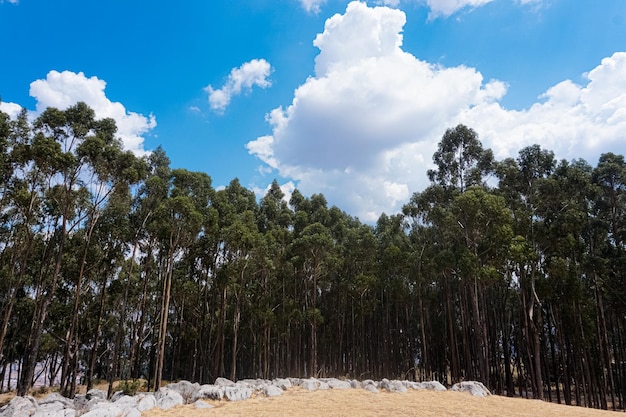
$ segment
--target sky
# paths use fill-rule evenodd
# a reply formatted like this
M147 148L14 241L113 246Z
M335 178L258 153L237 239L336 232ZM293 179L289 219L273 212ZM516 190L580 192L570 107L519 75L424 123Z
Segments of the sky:
M114 117L123 146L142 156L162 145L173 167L209 173L216 188L224 187L235 178L261 196L275 178L288 196L296 187L306 196L321 192L330 203L366 222L375 222L381 213L396 214L412 195L428 186L426 171L432 167L432 156L445 130L462 122L476 131L485 148L492 148L497 159L516 156L523 147L538 144L566 160L582 158L594 166L603 152L626 154L626 0L386 0L372 1L318 0L190 0L182 2L135 0L82 1L0 0L0 86L1 110L14 116L25 107L33 118L49 106L63 109L82 100L94 109L98 118Z

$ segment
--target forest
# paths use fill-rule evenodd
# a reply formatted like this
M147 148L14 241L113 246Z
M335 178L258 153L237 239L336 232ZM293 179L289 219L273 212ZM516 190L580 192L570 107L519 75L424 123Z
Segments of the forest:
M431 184L407 201L401 213L381 215L375 225L366 224L329 203L321 193L307 197L296 189L287 202L276 180L261 199L235 179L216 190L208 174L173 168L161 147L142 158L122 149L113 119L97 119L87 104L79 103L65 110L49 108L32 121L24 110L15 120L0 111L0 391L14 390L25 396L39 380L72 398L81 383L90 388L97 382L147 379L147 389L154 390L164 381L187 380L207 383L222 375L231 379L293 377L397 378L441 381L445 386L463 380L480 380L495 393L605 409L623 409L626 393L626 167L623 155L603 153L595 167L583 160L557 160L552 152L536 144L520 150L517 157L497 161L472 129L461 124L444 132L427 174Z

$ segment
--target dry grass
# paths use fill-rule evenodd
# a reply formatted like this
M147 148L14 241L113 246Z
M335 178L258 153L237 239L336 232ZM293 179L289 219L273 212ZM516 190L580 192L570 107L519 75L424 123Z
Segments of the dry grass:
M404 393L395 393L381 392L376 394L361 390L330 390L310 392L295 388L287 391L280 397L267 398L259 396L243 402L211 401L217 407L209 409L197 409L192 405L181 406L168 410L154 409L143 413L142 417L250 416L288 416L301 417L328 416L419 416L423 417L448 416L485 416L512 417L533 416L560 417L564 416L579 417L609 416L613 412L554 404L533 400L495 396L483 398L453 391L439 392L423 390Z

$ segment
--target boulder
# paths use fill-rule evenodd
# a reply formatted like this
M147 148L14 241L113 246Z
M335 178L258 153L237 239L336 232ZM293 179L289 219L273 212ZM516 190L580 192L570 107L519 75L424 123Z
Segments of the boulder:
M407 389L405 385L400 381L395 381L397 380L390 381L386 379L382 379L384 380L381 380L380 385L379 385L381 389L385 389L391 392L396 392L403 393L407 391Z
M351 389L352 387L351 383L349 381L345 381L334 378L329 379L322 382L326 382L328 386L332 389Z
M28 417L34 414L37 410L38 406L36 401L34 398L26 396L27 397L22 397L16 396L6 405L0 409L0 415L3 417Z
M125 395L124 391L120 390L117 391L112 394L110 401L113 402L117 401L118 399L123 397Z
M360 381L356 380L351 380L350 383L352 389L357 389L362 387L362 385Z
M192 383L188 381L182 380L175 383L169 384L165 387L173 390L177 392L182 396L186 405L194 401L191 400L194 398L195 393L199 390L200 386L198 383Z
M109 403L107 408L103 406L89 411L80 417L118 417L122 413L121 409L114 405Z
M135 397L138 399L137 406L136 408L141 412L145 411L150 410L155 407L156 407L157 403L156 399L154 395L155 394L140 394Z
M249 388L233 386L231 387L224 387L224 396L230 401L242 401L251 398L253 392L253 388Z
M195 402L200 399L222 400L224 396L224 387L220 386L210 385L202 385L196 392L191 400Z
M162 387L155 393L155 397L157 404L157 406L164 410L166 410L175 407L175 406L184 404L184 400L181 394L173 390L166 387Z
M264 392L265 396L270 397L274 397L279 396L283 394L283 389L275 385L269 385L265 387Z
M464 381L459 383L454 384L451 389L452 391L467 392L474 396L484 397L491 395L490 391L480 382L476 381Z
M320 386L320 382L313 378L309 378L311 379L306 379L301 381L301 387L306 390L310 391L314 391L318 390Z
M366 384L368 385L364 385L363 388L365 390L373 393L377 393L379 392L375 385L371 384Z
M427 382L422 382L418 383L419 387L418 389L423 389L437 391L447 391L446 387L443 385L438 381L425 381Z
M136 408L129 408L122 413L121 417L141 417L141 411L140 411Z
M272 381L273 385L275 385L280 388L284 390L294 387L290 379L278 378L277 378Z
M214 385L219 386L226 387L230 386L234 386L235 384L234 382L226 378L220 377L218 377L215 382Z
M39 400L38 401L39 406L50 403L61 403L64 408L75 408L75 404L74 400L65 397L57 393L52 393Z
M93 398L97 398L105 400L107 399L107 392L99 389L90 389L86 394L87 401Z
M38 408L36 412L31 416L36 417L75 417L77 413L73 406L72 402L68 407L64 402L58 401L48 401L42 404L40 403Z

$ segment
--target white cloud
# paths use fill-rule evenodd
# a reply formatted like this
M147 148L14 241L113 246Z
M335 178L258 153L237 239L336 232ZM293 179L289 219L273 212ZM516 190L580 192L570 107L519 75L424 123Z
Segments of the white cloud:
M494 0L426 0L426 3L431 10L428 17L431 19L439 17L447 17L465 8L477 8L493 1ZM523 3L531 2L536 0L519 0Z
M321 5L327 1L325 0L298 0L303 8L308 12L311 13L319 13Z
M58 72L53 70L48 73L45 79L36 80L30 84L30 95L37 100L36 109L39 114L49 107L55 107L61 109L65 109L80 101L84 102L94 110L97 118L114 118L118 129L117 135L122 141L125 149L130 150L139 155L147 153L143 147L144 139L143 135L147 133L156 127L156 119L152 114L147 117L137 113L128 111L120 102L113 102L106 97L105 92L106 82L95 77L87 78L82 72L76 73L69 71Z
M537 143L564 158L585 157L590 162L609 147L618 152L625 152L626 111L626 53L616 53L587 74L588 84L581 86L566 80L548 89L533 106L524 110L506 110L498 102L506 93L506 84L496 80L485 81L478 70L462 66L449 68L422 61L402 50L402 30L405 20L404 12L384 7L368 7L363 3L351 2L343 15L336 15L326 21L324 32L316 37L315 44L320 50L315 62L315 73L296 89L290 105L272 110L267 117L273 133L247 143L248 150L281 176L293 180L305 195L323 192L330 202L366 221L375 221L381 212L396 213L413 192L423 189L428 183L425 173L431 165L432 155L446 129L462 122L475 129L486 147L492 148L499 158L516 155L522 147Z
M0 102L0 111L1 111L9 115L10 118L14 119L18 116L22 109L23 108L19 105L15 103L5 102Z
M209 103L212 110L222 113L230 103L232 97L240 94L244 91L250 91L254 85L264 89L271 86L271 82L268 78L272 70L270 65L265 59L254 59L236 68L232 69L225 84L220 89L215 89L210 85L205 88L209 95Z

